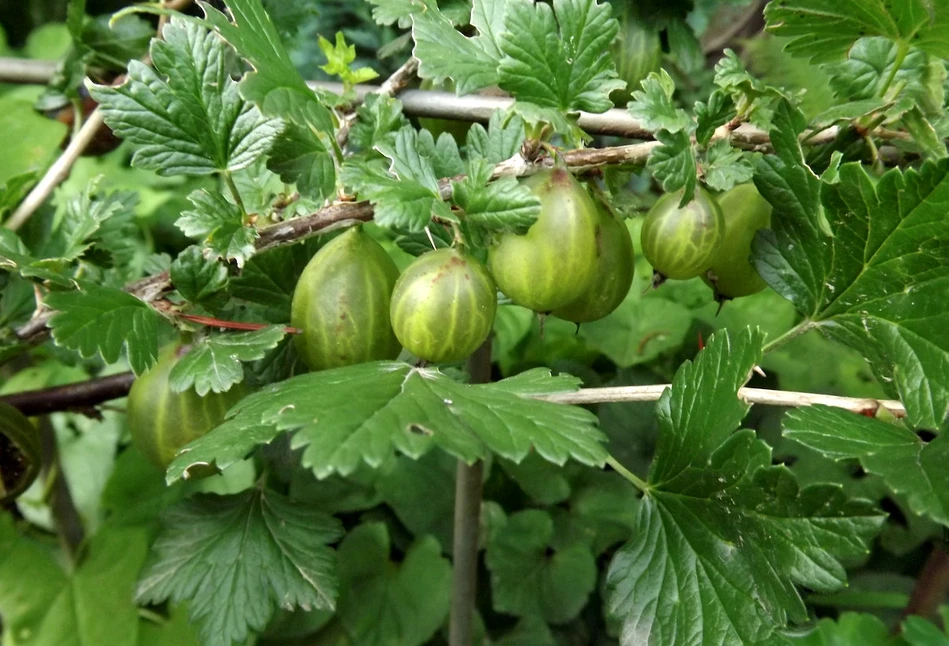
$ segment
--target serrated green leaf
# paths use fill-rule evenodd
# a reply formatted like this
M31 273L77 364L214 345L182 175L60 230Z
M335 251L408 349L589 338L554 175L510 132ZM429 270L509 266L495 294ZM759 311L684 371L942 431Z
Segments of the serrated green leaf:
M331 152L318 134L308 127L290 124L275 139L267 161L267 168L280 176L283 182L296 185L298 191L304 196L317 202L332 198L335 194L336 182L336 167Z
M557 624L569 622L580 613L596 585L597 571L594 555L588 546L578 542L562 544L555 535L553 518L545 510L526 510L510 516L502 526L493 529L486 546L486 565L491 574L492 601L495 610L518 616L540 615L548 622Z
M852 101L868 100L879 97L888 88L899 88L898 96L889 91L886 98L914 101L927 114L936 114L942 109L945 93L943 85L946 78L946 70L943 62L913 48L900 62L897 70L898 48L896 44L884 38L862 38L848 51L847 60L824 67L830 77L830 86L838 97Z
M428 642L447 617L450 597L451 566L441 555L441 548L435 539L425 536L410 545L400 563L390 562L390 541L388 531L384 523L363 523L348 534L339 547L340 596L337 614L351 644L398 644L402 646L419 646Z
M209 23L245 58L254 66L254 72L245 75L240 84L241 96L257 105L263 114L288 120L300 126L307 126L318 132L334 133L334 120L328 109L321 104L295 67L282 43L280 36L260 2L253 0L228 0L226 4L236 22L231 23L225 15L205 2L199 2Z
M320 477L353 472L361 462L378 467L395 451L416 459L436 446L465 461L484 459L492 452L518 462L532 451L559 465L571 458L586 464L602 464L605 454L593 415L586 410L532 399L537 395L575 389L577 381L566 376L553 377L541 368L489 385L461 385L434 369L418 369L398 362L374 362L295 377L248 396L227 422L193 444L168 470L170 482L181 478L190 466L198 462L214 463L222 469L244 458L256 446L270 441L280 431L294 431L293 447L305 447L301 463ZM344 394L360 391L358 401Z
M497 164L512 157L519 152L526 136L524 120L518 115L505 115L501 110L495 110L491 115L487 130L480 124L473 124L468 132L466 141L469 160L481 159L492 164Z
M197 246L191 246L180 253L170 265L169 269L171 281L181 296L192 303L200 303L212 298L226 288L228 281L228 272L226 266L214 259L206 258Z
M825 619L820 620L815 630L805 637L793 639L787 639L785 643L795 646L842 646L852 644L860 644L864 646L902 646L906 643L897 636L891 634L890 630L884 622L874 615L851 612L843 612L836 621Z
M462 161L457 142L448 132L441 132L436 140L431 132L427 130L422 130L418 132L417 144L418 154L429 161L436 177L441 178L450 177L464 173L464 165ZM391 144L381 144L380 150L390 148Z
M456 220L439 196L426 186L409 179L401 180L388 173L383 166L371 163L361 163L357 161L349 161L343 165L342 174L345 183L355 188L359 198L370 201L374 207L374 222L383 227L400 229L415 232L423 231L430 222L435 211L444 216L447 210L447 220Z
M106 363L116 363L124 346L132 370L139 375L153 365L158 355L158 331L161 318L152 308L132 295L117 289L92 285L88 285L78 292L52 292L46 299L46 304L57 311L51 318L49 322L53 337L57 344L79 352L82 357L87 358L100 354Z
M510 176L502 177L495 181L487 183L493 171L493 166L482 161L471 161L469 165L469 174L464 180L452 183L453 189L452 200L464 211L466 221L493 231L509 231L523 233L535 222L540 212L540 201L529 189L518 182L516 178Z
M681 130L676 133L669 133L661 129L656 135L656 139L662 144L652 149L647 160L647 167L661 184L664 191L669 193L684 189L680 204L684 205L693 199L697 181L697 164L693 147L688 134Z
M234 260L240 268L255 252L254 241L259 236L255 227L245 225L241 209L237 206L227 201L221 193L200 189L188 195L188 199L194 206L194 210L183 212L176 222L176 226L186 235L201 242L217 257L227 260Z
M228 74L224 44L217 36L190 22L173 17L163 31L163 40L154 40L151 51L155 70L135 60L129 64L128 81L119 87L94 86L90 92L100 105L106 122L117 135L138 145L132 164L165 175L177 174L198 175L246 167L267 151L280 128L279 121L265 118L254 106L241 99L237 87Z
M634 118L639 120L645 129L653 131L665 130L671 133L690 130L691 121L685 111L676 107L672 97L675 91L675 82L664 69L659 72L651 72L641 83L642 89L631 92L633 100L628 104L628 111Z
M768 88L764 84L749 73L735 52L730 49L724 49L724 56L715 64L715 84L724 89L737 91L752 99L767 92Z
M892 490L905 496L913 512L925 515L945 525L949 525L949 473L945 468L949 455L949 437L942 435L927 443L905 428L837 409L820 406L810 406L792 411L784 420L784 435L818 451L832 460L859 459L866 472L881 476Z
M571 490L570 485L562 469L536 456L529 456L518 464L507 460L500 459L497 463L509 478L526 494L539 504L547 506L559 503L567 499L570 495Z
M379 24L387 26L398 23L399 27L406 28L411 24L411 19L412 15L425 10L426 6L423 0L366 0L371 5L373 5L372 14L373 19Z
M890 380L907 408L912 425L937 429L949 408L949 339L941 332L949 321L945 295L949 286L949 235L941 205L949 183L949 162L927 163L918 170L891 170L875 183L858 164L841 165L838 183L822 185L804 164L788 155L784 160L768 156L759 164L756 184L774 208L772 235L759 235L754 246L757 268L764 279L832 337L862 351L885 382ZM793 136L794 128L785 128L775 146L784 149L781 137Z
M752 179L754 172L754 168L746 153L731 146L728 140L723 139L715 142L709 146L706 152L706 162L704 166L704 181L709 188L718 191L727 191L739 184L746 183Z
M350 131L349 143L358 151L369 151L377 145L388 141L391 134L400 130L409 124L402 112L402 103L396 99L373 93L366 96L365 103L356 110L358 118Z
M282 340L286 333L281 326L270 326L260 330L238 333L225 333L207 337L196 344L175 364L169 376L169 384L174 392L183 392L193 386L200 397L212 391L217 393L226 392L234 385L244 381L244 371L241 364L261 359Z
M188 602L191 622L199 624L202 643L211 646L230 646L234 641L243 642L251 631L262 631L278 607L312 609L333 609L337 595L336 558L329 545L342 535L340 522L308 506L293 502L274 492L255 488L247 492L228 496L202 494L172 506L162 516L162 531L155 542L138 584L136 599L139 603Z
M863 501L847 501L838 487L827 485L800 489L787 468L771 466L770 448L750 431L736 431L749 406L736 396L761 355L762 334L746 329L733 337L722 331L713 335L694 363L685 362L657 404L660 434L644 497L640 503L634 536L613 558L607 580L610 613L623 621L621 643L696 646L712 643L767 643L776 629L808 618L795 584L819 591L835 590L845 584L845 571L837 559L861 557L885 518Z
M895 3L890 0L838 0L832 4L819 0L784 0L767 4L765 15L769 30L778 35L792 38L786 49L793 54L808 57L812 63L823 63L842 58L855 41L864 36L881 36L916 47L942 58L949 58L949 13L943 5L925 0L901 0Z
M321 245L321 239L310 239L302 244L281 247L253 257L249 260L240 274L231 279L229 292L233 298L229 303L236 311L233 317L243 320L252 320L286 324L290 322L292 296L298 279L309 260Z
M695 135L700 146L707 146L716 129L731 120L736 114L734 102L730 96L721 90L715 90L710 96L707 102L696 102L694 108L697 124Z
M497 70L497 84L512 94L516 99L565 112L584 111L599 113L611 109L610 93L626 86L617 76L609 51L609 45L618 34L619 24L611 15L611 5L594 0L554 0L553 6L543 3L509 2L504 22L505 30L500 36L499 49L504 55Z
M413 54L419 61L419 76L441 84L448 78L454 82L457 93L463 95L498 83L498 60L495 55L497 47L491 40L490 35L467 38L457 31L447 16L438 10L434 2L415 0L419 4L425 4L424 10L411 12L412 32L415 43Z

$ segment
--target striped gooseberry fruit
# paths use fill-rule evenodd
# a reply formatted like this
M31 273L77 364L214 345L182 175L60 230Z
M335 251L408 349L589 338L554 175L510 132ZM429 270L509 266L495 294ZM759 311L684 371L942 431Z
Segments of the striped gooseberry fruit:
M749 183L735 187L720 197L718 202L724 215L725 229L724 239L709 268L703 276L703 280L714 290L718 300L727 300L757 293L766 286L751 261L751 245L757 231L770 225L772 207L759 193L754 184Z
M592 283L580 297L553 311L554 316L577 323L591 322L606 316L616 309L629 292L634 273L634 251L629 231L625 225L602 200L597 199L596 256L596 269Z
M392 290L400 272L383 247L357 225L327 243L312 258L300 276L292 300L291 325L303 331L293 337L296 348L310 370L321 370L376 360L394 359L400 353L400 347L390 324L388 314Z
M524 235L510 233L502 235L497 244L489 249L488 266L502 292L517 304L541 313L548 313L578 298L591 286L596 270L596 236L597 208L591 197L575 178L565 169L557 168L541 171L523 182L541 201L540 215Z
M620 35L610 45L610 53L615 63L618 77L626 83L626 89L614 91L611 97L617 105L621 104L625 106L633 91L640 89L640 84L649 74L660 70L662 51L659 28L643 19L636 3L625 3L617 16L620 23Z
M496 312L497 300L495 282L484 266L474 258L455 249L439 249L422 255L412 263L398 279L392 295L390 318L397 337L404 347L418 357L433 363L458 361L469 356L485 341L492 329Z
M654 285L659 285L667 278L683 280L701 275L708 269L723 240L725 227L722 211L712 197L702 189L697 189L693 200L680 209L681 191L664 195L655 203L644 221L641 233L641 242L644 255L654 269Z
M184 348L176 343L161 350L157 361L150 369L135 380L129 392L127 410L133 444L154 464L162 469L166 469L182 447L204 435L223 421L227 410L248 393L242 384L235 385L225 393L210 392L202 397L192 388L180 393L172 391L169 382L170 374Z
M0 402L0 504L14 499L28 489L38 475L41 464L42 453L39 432L19 410L7 404Z

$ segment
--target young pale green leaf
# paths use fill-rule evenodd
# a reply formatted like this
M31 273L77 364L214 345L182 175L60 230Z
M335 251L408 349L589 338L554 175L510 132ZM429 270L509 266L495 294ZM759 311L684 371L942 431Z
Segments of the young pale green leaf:
M647 167L661 184L665 192L674 192L685 188L680 204L683 206L693 199L697 181L697 165L694 148L687 132L683 130L673 133L663 130L656 132L656 139L662 144L651 150L647 163Z
M162 528L139 580L136 597L138 603L188 602L190 620L199 625L202 643L208 646L226 646L246 640L250 633L262 630L278 608L334 609L337 594L336 561L334 552L327 546L343 534L338 521L308 506L294 502L272 491L255 488L246 492L228 496L202 494L172 506L162 516Z
M611 15L610 4L596 0L554 0L553 6L544 3L510 2L504 20L505 30L500 36L499 49L504 55L497 70L499 87L508 91L518 100L564 111L604 112L614 106L608 97L612 91L625 88L625 83L617 78L616 70L609 52L609 46L618 33L619 23Z
M143 373L158 359L158 334L161 318L156 311L137 298L121 290L93 285L86 285L80 291L66 292L55 292L48 295L45 303L56 311L49 322L53 338L57 344L79 352L85 359L100 353L105 363L116 363L124 345L131 369L137 374Z
M470 39L461 34L444 14L438 10L437 5L429 0L424 0L425 10L412 12L412 32L415 43L413 54L419 61L419 76L441 83L448 79L452 80L459 95L467 94L498 83L498 69L497 46L492 39L491 32ZM487 3L498 5L503 4L494 0L475 0L476 5ZM486 27L483 23L474 27ZM416 0L419 4L423 4L422 0Z
M237 87L228 74L224 43L214 34L192 23L174 17L163 30L164 39L154 41L150 50L155 70L135 60L129 64L128 81L119 87L95 86L90 92L100 104L106 122L117 135L130 141L138 147L133 157L133 164L163 175L179 174L198 175L242 168L252 163L268 150L281 125L279 121L266 118L251 104L241 99Z
M926 443L913 432L903 427L837 409L820 406L810 406L792 411L784 419L784 435L813 449L834 460L859 459L866 472L881 476L892 490L905 496L914 513L925 515L944 525L949 525L949 471L945 468L949 455L949 437L943 434Z
M566 376L554 377L541 368L489 385L462 385L434 369L421 369L397 362L374 362L302 375L263 389L245 398L227 421L211 433L190 444L190 450L178 458L168 470L170 482L183 477L191 465L202 462L226 468L283 431L294 431L293 447L305 447L301 463L322 478L334 473L350 474L363 462L377 468L395 451L416 459L435 446L467 462L485 458L492 453L519 462L532 451L559 465L571 458L590 466L602 464L606 456L593 415L584 409L537 400L533 396L576 389L577 380ZM359 391L359 399L349 396Z
M722 139L711 144L706 151L706 161L704 165L704 179L707 186L717 191L727 191L739 184L746 183L752 179L754 172L754 168L746 153L731 146L728 140Z
M212 299L227 287L228 279L227 267L217 260L205 257L198 246L191 246L182 251L170 265L169 269L171 281L181 296L192 303L200 303Z
M292 123L287 125L274 142L267 161L267 168L280 176L281 180L289 184L295 184L299 192L307 198L319 202L334 197L336 186L336 168L332 153L319 134L310 128Z
M200 3L206 15L206 20L229 43L254 66L255 71L244 76L240 84L241 95L247 100L256 104L263 114L284 119L320 132L329 133L334 132L334 120L328 109L321 104L295 67L282 43L280 36L260 2L256 0L228 0L226 4L234 18L233 23L222 13L205 2Z
M486 546L486 565L491 574L492 602L496 611L520 616L540 615L548 622L558 624L567 622L575 618L583 608L596 585L597 573L595 558L589 547L581 542L565 542L556 537L553 519L546 510L526 510L510 516L502 526L493 529Z
M859 38L867 36L882 36L907 46L911 45L942 58L949 58L949 11L943 4L920 0L838 0L832 3L820 0L783 0L766 5L765 14L769 30L778 35L792 38L786 49L793 54L808 57L812 63L823 63L841 59Z
M96 533L84 550L84 559L68 577L48 548L18 534L9 515L5 514L0 522L0 610L4 617L5 632L16 631L17 638L10 643L39 645L86 646L93 644L113 644L117 646L137 646L139 634L138 609L131 599L136 577L146 557L148 546L147 532L138 528L109 528Z
M660 435L645 494L639 506L635 536L613 557L607 583L610 612L622 621L622 644L703 646L712 643L764 643L789 621L806 621L806 610L794 584L825 592L844 586L846 573L837 559L861 557L885 518L863 501L847 501L839 486L823 485L800 489L791 473L784 466L771 466L771 449L751 431L736 431L748 406L736 396L761 354L761 335L747 330L732 338L726 333L716 333L694 363L685 363L657 405Z
M653 72L641 82L642 89L633 91L632 96L633 100L628 105L628 111L635 118L640 120L643 127L648 130L654 131L665 130L671 133L689 130L692 124L690 119L683 109L676 107L672 97L675 91L675 83L664 69L659 72Z
M481 159L492 164L497 164L512 157L519 152L526 136L524 119L517 115L505 115L501 110L497 110L491 114L487 130L480 124L473 124L468 132L466 141L469 160Z
M780 134L773 140L781 158L766 156L759 165L755 184L774 208L773 233L758 236L755 242L756 266L764 279L832 336L864 352L877 374L894 387L906 405L911 423L916 427L937 428L945 417L949 401L949 337L942 333L949 321L949 308L945 296L949 287L949 228L945 227L944 196L949 187L949 162L927 163L917 170L891 170L875 183L857 163L840 166L837 183L822 185L802 161L787 154L787 139L796 129L779 124L778 112L775 122Z
M493 182L489 182L494 166L484 161L474 160L468 163L469 174L461 181L452 182L453 190L452 199L464 212L466 221L496 231L510 231L523 233L535 222L540 212L540 200L527 187L522 185L512 176L503 177Z
M225 333L207 337L193 346L174 366L169 376L169 384L174 392L183 392L193 387L201 397L210 392L226 392L234 385L244 380L244 371L241 364L261 359L283 339L285 332L283 328L275 325L256 331L237 333Z
M194 205L194 210L183 212L176 222L176 226L186 235L203 243L215 256L229 261L234 260L240 268L255 253L254 241L258 236L257 228L244 225L243 216L239 207L227 201L222 193L199 189L188 196L189 201Z
M377 72L371 68L366 67L354 70L349 66L356 60L356 50L355 45L346 43L344 35L341 31L337 31L335 40L335 44L320 36L318 42L320 49L327 58L327 63L319 68L331 76L338 76L346 84L353 85L370 80L378 76Z
M441 554L440 544L432 536L420 538L410 545L399 563L391 562L389 533L384 523L365 523L358 526L345 537L338 550L339 560L340 595L337 614L350 644L397 644L401 646L420 646L428 642L444 622L448 613L451 588L451 565Z

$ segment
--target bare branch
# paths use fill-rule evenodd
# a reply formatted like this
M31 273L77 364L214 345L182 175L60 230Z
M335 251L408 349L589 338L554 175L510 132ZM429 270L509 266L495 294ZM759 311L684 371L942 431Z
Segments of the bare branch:
M415 77L419 63L415 57L411 57L401 66L372 93L388 97L393 96L403 90ZM357 114L354 110L344 118L336 135L336 140L341 149L348 140L350 130L357 119ZM360 94L360 100L364 100L366 94Z
M26 416L44 415L52 412L73 410L80 411L92 409L101 403L126 396L135 378L133 372L124 372L81 382L43 389L27 391L0 396L0 400L18 409Z

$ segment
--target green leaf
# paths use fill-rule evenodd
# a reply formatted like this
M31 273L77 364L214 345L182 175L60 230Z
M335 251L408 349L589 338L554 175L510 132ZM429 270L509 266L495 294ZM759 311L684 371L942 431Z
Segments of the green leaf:
M555 534L553 520L548 512L543 510L528 510L512 514L501 527L493 528L486 547L486 564L491 574L491 583L493 607L496 611L522 616L540 615L548 622L556 624L565 623L575 618L586 604L590 594L596 586L597 570L595 559L588 546L578 542L563 543Z
M5 639L17 644L55 644L65 646L84 646L92 644L114 644L118 646L136 646L139 632L138 608L131 601L135 580L147 553L147 534L142 529L112 528L98 532L86 546L83 559L69 576L63 572L54 555L47 547L17 534L9 515L5 515L0 521L0 608L4 618Z
M446 132L441 133L436 141L431 131L421 129L418 133L417 146L419 155L428 159L437 178L444 178L462 174L465 170L456 141L451 135ZM386 149L391 149L390 144L384 142L380 147L380 151Z
M773 235L756 240L756 265L765 280L833 337L861 351L884 382L891 382L906 406L911 424L918 427L937 428L946 416L949 405L949 338L940 332L949 324L949 307L944 296L949 285L949 230L944 226L943 195L949 188L949 162L944 161L905 171L893 169L874 183L859 164L841 165L838 182L821 187L822 212L819 204L809 204L808 210L797 210L777 176L767 173L755 181L774 208ZM814 177L805 166L786 167L785 174ZM773 277L794 275L796 290L788 289ZM823 234L823 217L834 238Z
M351 146L360 151L368 151L381 143L391 143L391 134L400 130L409 124L402 112L402 103L397 99L373 93L366 96L364 103L357 110L357 120L350 130L349 142Z
M918 107L913 107L911 110L902 115L903 124L915 142L923 152L925 158L934 159L941 159L947 156L946 144L937 134L932 124L923 114Z
M69 292L55 292L48 295L45 303L56 311L49 322L53 338L57 344L79 352L85 359L100 353L105 363L116 363L124 345L131 369L137 374L141 374L156 362L158 353L158 334L161 318L152 308L132 295L117 289L92 285L88 285L79 291Z
M253 257L248 261L240 275L232 278L230 284L231 303L238 311L245 312L250 311L250 320L289 324L290 320L292 298L298 278L309 261L320 245L319 239L311 239L302 244L281 247Z
M788 639L786 643L796 646L842 646L852 644L860 644L864 646L903 646L904 642L897 636L891 634L889 628L876 616L869 614L850 612L843 612L836 622L830 619L823 619L818 622L817 628L806 637L793 639Z
M284 338L285 332L282 326L270 326L260 330L238 333L225 333L206 337L196 344L176 363L169 376L169 384L174 392L183 392L193 387L200 397L212 391L219 393L228 391L233 385L240 383L244 380L244 371L240 363L260 360Z
M923 441L913 432L905 428L838 409L821 406L810 406L793 410L784 418L784 435L811 448L834 460L858 459L867 472L881 476L892 490L905 496L914 513L925 515L945 525L949 525L949 473L945 468L949 455L949 436L943 434L928 442Z
M409 26L412 15L423 11L427 8L424 0L367 0L368 4L373 5L372 13L372 17L378 24L388 26L398 22L400 27L405 28Z
M267 163L267 168L280 176L283 182L296 185L298 191L307 198L319 202L331 198L335 195L336 183L336 168L333 156L320 134L308 127L290 124L275 139Z
M723 139L717 141L710 145L706 153L706 162L704 166L704 181L709 188L718 191L727 191L739 184L746 183L752 179L754 172L754 168L746 153L731 146L728 140Z
M710 96L707 102L696 102L694 108L697 124L695 135L700 146L707 146L716 129L731 120L736 114L735 106L731 96L720 90L715 90Z
M504 55L497 70L499 87L508 91L518 100L569 112L582 110L597 113L603 112L614 106L608 97L612 91L625 88L625 83L617 79L616 70L609 53L609 45L618 34L619 24L611 15L610 5L596 0L555 0L552 7L544 3L513 2L509 4L505 18L505 30L500 36L500 50Z
M155 70L137 61L129 63L128 80L119 87L94 86L90 92L100 104L106 122L116 135L129 140L138 147L133 157L133 164L161 175L183 174L200 175L246 167L267 151L280 128L279 121L265 118L255 107L241 99L236 85L229 76L224 45L217 36L190 22L173 17L163 31L164 39L154 41L150 50Z
M887 88L899 88L898 95L886 94L889 99L897 98L914 102L927 114L936 114L942 109L945 92L943 85L946 78L946 70L942 62L916 49L910 50L897 69L898 48L896 44L884 38L865 38L858 41L848 52L847 60L825 66L825 70L831 75L830 86L838 97L852 101L868 100L880 97Z
M518 464L507 460L500 459L497 463L505 473L522 491L539 504L547 506L554 505L567 499L570 495L571 490L570 485L562 469L536 456L529 456Z
M206 258L198 246L191 246L182 251L171 264L169 269L172 282L181 296L192 303L199 303L210 300L226 288L228 281L228 272L226 266L214 259Z
M35 171L43 171L54 155L67 133L67 127L57 121L46 118L36 112L29 101L5 97L0 100L0 132L4 133L4 153L0 158L0 186Z
M441 549L437 541L430 537L420 538L409 547L400 563L390 561L390 543L388 531L384 523L363 523L349 533L339 546L340 597L337 614L351 644L398 644L402 646L419 646L428 642L447 618L451 586L451 564L441 556Z
M494 231L511 231L523 233L535 222L540 212L540 200L525 186L518 182L516 178L509 176L502 177L493 182L489 182L494 167L486 162L476 160L469 163L469 173L461 182L452 182L453 189L452 200L464 211L466 221Z
M440 12L434 2L415 0L419 5L424 5L424 10L411 12L412 32L415 43L413 54L419 61L419 77L431 79L436 83L442 83L447 79L453 80L458 95L464 95L498 83L498 66L497 47L491 39L491 34L467 38L457 31L447 16ZM478 12L482 4L502 6L501 2L489 0L476 0L474 12ZM486 25L472 23L479 30Z
M736 396L761 356L762 334L746 329L734 336L722 331L713 335L694 363L685 361L656 406L660 429L656 453L649 471L649 481L639 506L634 536L613 558L607 580L609 612L622 621L622 643L701 645L711 643L764 643L789 621L806 621L807 612L794 584L825 593L845 585L845 571L837 559L865 556L868 543L885 519L864 501L847 501L839 487L826 484L800 489L788 469L771 465L771 449L750 430L736 431L749 406Z
M784 0L768 4L764 12L770 30L777 35L791 37L787 50L796 55L809 57L812 63L823 63L842 58L859 38L867 36L883 36L891 40L914 46L942 58L949 58L949 13L943 5L922 0L838 0L832 4L819 0Z
M312 609L333 609L337 593L335 553L325 545L335 541L343 534L337 521L312 508L293 502L273 492L256 488L244 493L227 496L202 494L170 507L162 516L163 529L153 546L137 588L136 601L140 603L188 602L191 622L199 624L202 643L211 646L225 646L246 640L249 634L263 629L278 607Z
M902 630L902 637L912 646L949 646L949 636L932 623L921 617L917 616L909 616L903 621Z
M659 72L651 72L641 83L642 89L631 92L633 100L628 105L628 111L636 119L640 120L643 127L648 130L653 131L665 130L671 133L689 130L692 124L684 110L676 107L672 97L675 91L675 82L664 69Z
M268 116L279 117L301 126L306 126L317 132L332 134L334 130L334 120L328 109L321 104L295 67L282 43L280 36L260 2L256 0L228 0L226 4L234 18L234 24L225 15L205 2L200 3L208 22L245 58L254 66L254 72L245 75L240 84L241 96L257 105L261 112Z
M188 199L194 206L194 210L183 212L176 222L176 226L186 235L203 243L216 257L235 261L240 268L255 253L254 240L259 236L255 227L245 225L243 216L239 207L227 201L222 193L200 189L188 195Z
M473 124L469 130L466 139L468 156L470 161L480 159L493 164L497 164L510 158L519 152L526 136L524 119L517 115L505 115L501 110L495 110L491 116L487 130L480 124Z
M356 45L347 45L343 32L337 30L335 44L320 36L318 42L319 47L329 62L319 68L331 76L339 76L345 84L352 85L371 80L379 75L375 70L366 67L355 70L351 69L350 64L356 60Z
M651 150L647 163L647 167L661 184L665 192L674 192L685 188L681 201L683 205L693 199L697 181L697 164L693 147L687 132L681 130L674 134L661 130L656 133L656 139L662 144Z
M378 479L377 486L384 501L413 536L433 535L450 552L452 547L454 508L455 480L458 461L443 452L430 452L416 460L400 456L395 459L392 468L384 468ZM422 500L426 501L422 506L418 503Z
M602 464L606 455L592 414L582 409L538 400L532 396L576 389L577 381L567 376L553 377L541 368L489 385L460 384L434 369L420 369L398 362L374 362L294 377L248 396L232 417L212 433L191 444L191 450L177 460L168 470L170 482L181 478L190 466L199 462L214 463L222 469L244 458L251 450L283 431L294 431L293 448L305 447L301 463L321 478L334 473L351 474L361 462L377 468L395 451L417 458L436 446L467 462L484 459L492 452L517 462L533 451L558 465L570 458L592 466ZM360 392L358 401L346 393Z

